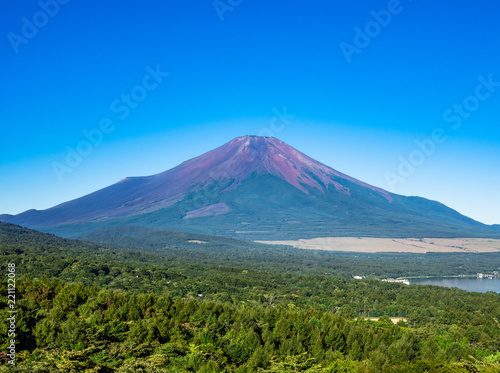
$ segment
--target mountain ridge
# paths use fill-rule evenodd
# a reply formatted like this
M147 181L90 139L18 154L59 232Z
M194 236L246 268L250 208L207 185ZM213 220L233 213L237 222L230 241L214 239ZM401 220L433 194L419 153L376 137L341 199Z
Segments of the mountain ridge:
M124 226L140 226L249 239L292 238L307 238L323 236L444 237L499 237L498 229L479 223L437 202L418 197L407 197L394 194L351 177L317 161L279 140L271 137L243 136L161 173L149 176L125 178L103 189L42 211L30 210L18 215L0 215L1 220L66 236L76 235L95 229Z
M5 218L17 223L27 223L34 228L47 226L51 224L74 223L91 220L97 221L148 212L167 207L178 201L184 192L193 187L202 188L214 181L230 182L222 191L223 193L235 188L252 173L268 173L281 178L306 194L310 193L303 185L307 185L322 191L331 184L340 192L348 194L350 190L327 176L334 175L374 190L390 201L392 198L390 193L343 174L313 159L275 138L252 136L247 136L236 138L218 148L186 161L173 168L155 175L124 178L116 183L82 197L65 202L45 210L45 214L41 216L39 210L29 210L17 215L12 219L12 215L0 215L0 219ZM74 212L69 214L59 212L67 206ZM299 169L307 169L311 174L304 173Z

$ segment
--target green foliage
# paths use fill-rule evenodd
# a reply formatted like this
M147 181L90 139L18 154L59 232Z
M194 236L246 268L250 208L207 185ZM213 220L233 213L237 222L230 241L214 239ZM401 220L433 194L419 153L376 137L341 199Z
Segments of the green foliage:
M455 289L388 283L375 280L351 280L338 276L313 273L317 270L285 270L296 266L301 257L271 252L270 258L276 261L274 271L265 271L263 254L254 253L260 258L253 267L249 255L241 268L242 258L229 259L231 254L218 254L214 250L212 261L204 260L210 252L188 251L183 258L179 248L172 257L130 252L124 249L63 239L10 225L0 224L0 248L6 260L2 263L15 262L17 270L16 294L18 345L18 367L8 370L14 372L195 372L285 372L292 371L323 372L499 372L500 296L494 293L471 293ZM6 280L0 280L0 317L6 319ZM363 257L346 256L344 270L359 259L363 263ZM393 262L385 265L379 262L380 271L392 270ZM389 317L406 317L395 326ZM7 335L6 324L1 323L0 334ZM379 321L368 321L367 317L379 317ZM225 265L216 264L217 259L224 261ZM0 373L8 368L0 364Z
M45 278L40 280L26 279L19 282L17 290L20 297L19 313L34 311L32 338L37 342L33 348L21 350L19 366L45 367L46 371L113 371L119 372L192 371L218 372L239 370L269 372L303 371L308 372L351 371L395 371L401 367L416 367L431 359L442 359L441 366L461 370L466 358L478 372L499 368L494 351L469 347L461 340L463 332L455 327L449 328L446 336L433 335L430 328L407 328L385 322L357 320L312 308L308 310L291 310L286 306L242 306L198 299L185 299L149 294L134 294L86 287L79 284L66 284ZM52 296L44 302L33 302L41 296L38 289L52 289ZM487 355L483 362L476 359Z

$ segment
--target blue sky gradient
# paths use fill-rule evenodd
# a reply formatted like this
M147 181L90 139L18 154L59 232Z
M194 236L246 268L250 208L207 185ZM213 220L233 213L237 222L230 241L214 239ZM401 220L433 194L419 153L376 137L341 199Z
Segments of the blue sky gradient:
M439 201L483 223L500 223L500 29L498 25L499 3L495 1L462 1L452 5L425 0L353 1L228 0L106 1L47 0L24 2L8 0L0 16L0 46L2 90L0 104L0 213L18 213L31 208L43 209L100 189L125 177L159 173L243 134L273 135L323 163L366 182L400 194L421 196Z

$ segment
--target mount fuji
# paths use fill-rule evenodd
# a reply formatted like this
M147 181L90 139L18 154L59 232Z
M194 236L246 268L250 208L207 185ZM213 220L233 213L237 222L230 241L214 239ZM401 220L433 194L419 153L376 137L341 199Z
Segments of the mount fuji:
M68 237L105 228L139 226L171 231L181 231L256 240L308 238L334 236L413 238L434 237L500 237L499 230L471 219L440 203L422 198L397 195L355 179L315 160L277 139L271 137L245 136L236 138L220 147L187 161L167 171L151 176L125 178L115 184L82 197L45 210L29 210L17 215L0 215L0 220Z

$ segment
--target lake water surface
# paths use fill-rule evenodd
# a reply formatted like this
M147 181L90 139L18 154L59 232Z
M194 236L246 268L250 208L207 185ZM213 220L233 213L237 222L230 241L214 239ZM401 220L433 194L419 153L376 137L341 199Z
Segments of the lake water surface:
M430 285L434 285L446 287L456 287L465 290L473 292L484 292L491 291L495 292L500 293L500 279L470 278L444 278L439 278L413 279L410 279L410 284Z

